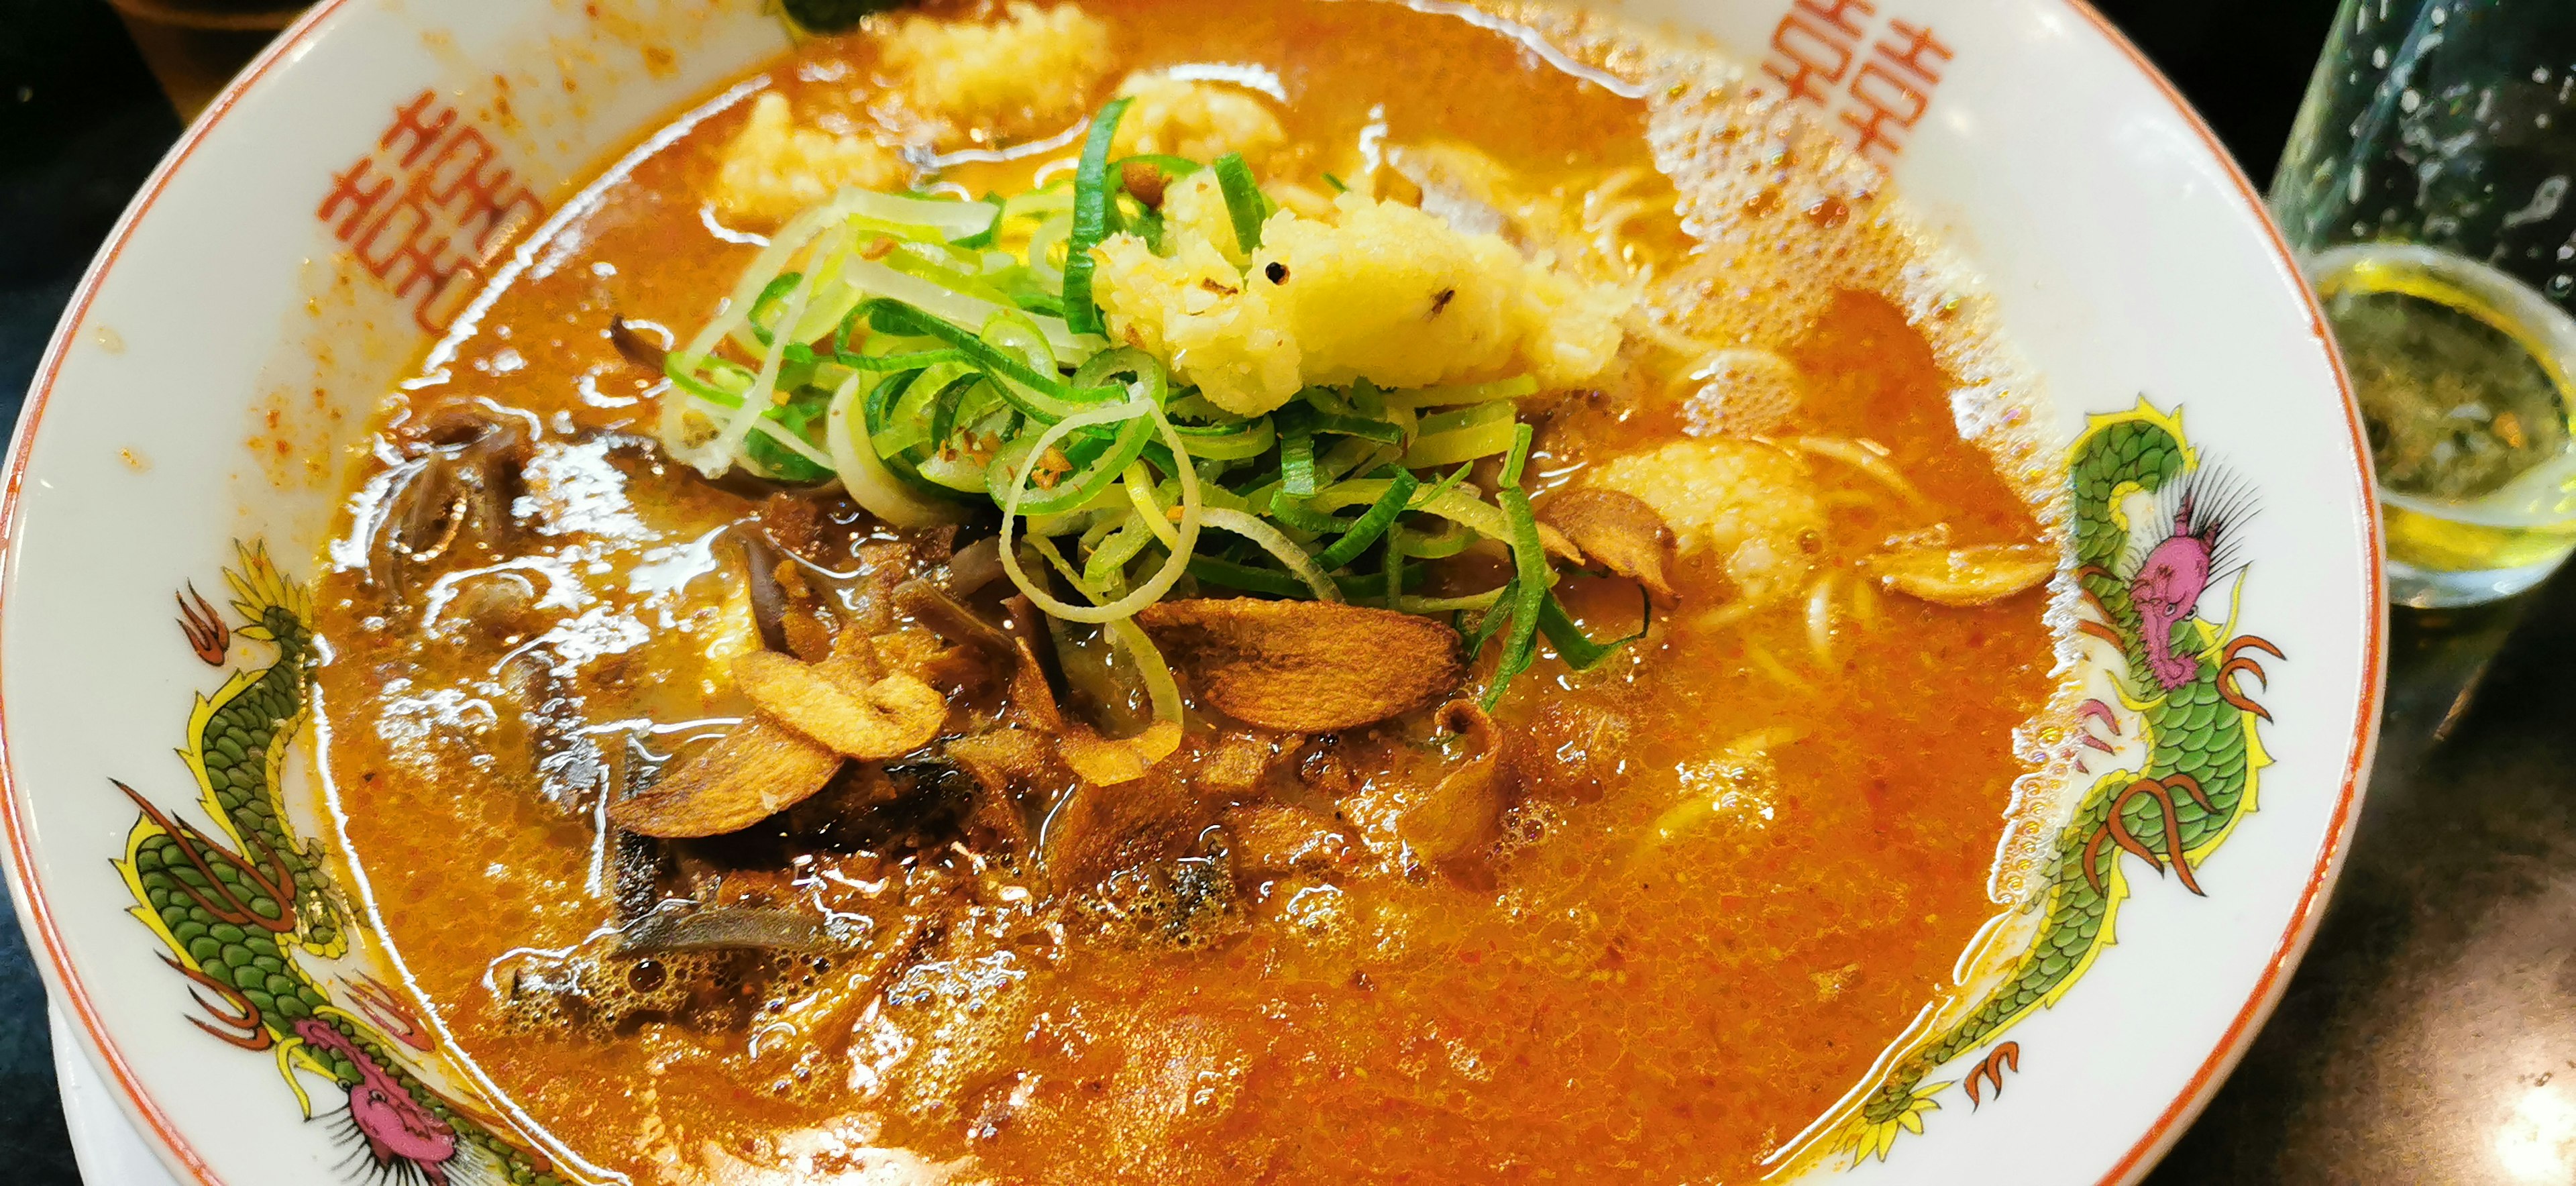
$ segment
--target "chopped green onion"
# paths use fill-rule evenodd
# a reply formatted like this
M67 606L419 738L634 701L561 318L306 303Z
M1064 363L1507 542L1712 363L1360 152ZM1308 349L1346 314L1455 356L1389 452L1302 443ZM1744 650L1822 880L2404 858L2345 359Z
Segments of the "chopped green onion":
M1045 429L1018 468L1001 509L1000 556L1005 574L1041 610L1063 620L1098 624L1133 616L1141 608L1161 599L1182 577L1195 550L1204 510L1199 482L1192 468L1184 465L1177 470L1183 516L1180 525L1180 547L1171 551L1162 567L1142 584L1109 605L1078 606L1065 602L1030 580L1017 561L1012 542L1030 464L1042 451L1078 428L1117 421L1125 408L1109 408L1086 412ZM1146 401L1141 407L1166 445L1176 454L1184 453L1179 438L1159 408Z
M1291 418L1280 429L1280 455L1283 491L1292 497L1307 498L1316 493L1317 479L1312 434L1303 416Z
M1403 430L1395 424L1352 416L1324 413L1310 413L1305 418L1309 431L1316 433L1326 433L1368 440L1389 445L1401 444L1404 436Z
M1328 571L1346 565L1384 534L1408 504L1420 484L1409 472L1398 470L1388 489L1332 546L1316 557L1316 564Z
M753 385L743 393L742 402L723 422L715 438L680 451L678 455L710 478L720 477L732 467L754 425L776 407L780 375L786 360L785 342L771 342ZM782 323L792 325L802 319L818 277L809 272L783 297ZM826 258L838 251L847 237L846 230L835 229L824 234L817 248L817 255Z
M1434 468L1453 465L1508 452L1517 438L1519 427L1506 419L1418 437L1402 456L1399 464L1408 469Z
M710 357L717 344L725 340L744 324L757 303L757 296L830 226L850 212L859 190L845 190L826 202L799 213L772 235L767 246L749 263L726 298L721 310L679 353L698 358Z
M1267 216L1266 202L1248 165L1240 153L1229 152L1212 163L1241 251L1248 255L1261 247L1262 224Z
M1110 214L1108 160L1117 125L1133 100L1123 96L1108 103L1092 120L1077 169L1073 194L1073 220L1067 244L1063 298L1069 327L1076 333L1104 333L1105 329L1092 293L1092 279L1097 266L1092 251L1107 235Z
M1403 601L1404 561L1405 554L1400 534L1388 531L1383 552L1384 561L1383 570L1385 585L1384 598L1388 608L1398 608Z
M933 450L943 449L955 431L957 410L968 390L987 380L980 373L970 373L952 380L940 388L931 400L932 413L929 423L927 442Z
M1462 429L1497 423L1512 423L1516 409L1508 402L1490 401L1484 403L1423 417L1418 423L1418 431L1425 435L1438 435Z
M774 336L772 327L764 321L764 315L772 310L804 280L804 272L786 272L771 280L754 300L752 307L746 318L746 326L760 348L773 344Z
M1183 722L1183 706L1179 690L1168 663L1146 633L1131 619L1113 619L1105 627L1120 647L1125 650L1146 686L1155 721ZM1165 754L1144 754L1150 762L1169 755Z
M1316 600L1339 602L1344 600L1341 590L1310 556L1275 528L1244 512L1212 507L1203 510L1201 518L1204 525L1245 537L1268 552L1304 584Z
M1472 497L1466 489L1454 489L1435 496L1416 499L1410 510L1452 520L1485 537L1508 543L1512 537L1510 525L1500 508ZM1338 483L1310 499L1310 504L1320 511L1328 511L1344 506L1375 502L1389 486L1388 480L1370 479Z
M1316 512L1307 505L1306 500L1294 497L1284 489L1274 490L1268 502L1267 515L1297 530L1317 535L1342 533L1356 525L1357 519L1344 519ZM1339 566L1327 564L1327 568Z
M1320 481L1337 481L1351 474L1373 471L1381 464L1394 459L1400 450L1367 439L1354 437L1341 440L1317 459L1317 473Z
M950 241L956 246L968 248L988 248L992 246L997 236L1006 203L998 193L989 190L980 204L990 206L993 215L981 229L961 236L951 236Z
M1059 180L1045 187L1019 194L1005 200L1002 207L1002 217L1043 219L1069 214L1074 204L1074 195L1068 181Z
M829 478L833 470L828 455L813 445L806 435L813 424L825 414L829 400L801 399L780 405L756 423L744 443L745 457L771 479L795 483L815 483Z
M1512 547L1517 587L1512 597L1512 621L1497 668L1482 703L1489 711L1500 699L1510 682L1529 668L1534 661L1541 606L1547 595L1550 572L1527 496L1516 484L1507 484L1497 497L1512 528ZM1510 476L1517 479L1517 467L1511 467Z
M998 308L1014 308L1016 304L1007 293L980 275L972 275L940 262L927 259L912 251L900 250L887 254L873 263L876 267L925 282L947 292L974 299ZM852 286L850 303L855 304L866 295Z
M853 374L834 395L825 417L826 448L846 489L860 506L889 523L904 527L928 527L961 521L963 509L916 494L889 471L870 441L863 449L853 422L853 405L857 403L862 376Z
M1576 673L1593 671L1628 644L1644 637L1652 623L1652 600L1641 596L1644 606L1642 623L1633 634L1604 643L1596 642L1588 637L1566 612L1551 590L1543 600L1540 609L1540 627L1562 661Z
M1118 394L1115 388L1074 390L1058 375L1042 373L1023 359L951 322L899 300L879 298L860 307L868 311L871 324L882 332L939 338L963 354L970 363L1004 381L998 385L1005 398L1026 415L1050 423L1063 419L1084 407L1095 407ZM1007 314L1024 319L1025 314Z
M1159 255L1163 253L1165 247L1166 221L1157 210L1145 207L1130 198L1119 206L1119 219L1128 230L1144 242L1148 250ZM1132 211L1126 208L1131 204L1135 207Z
M1111 532L1092 550L1083 570L1085 583L1098 588L1110 588L1113 582L1123 583L1125 566L1154 542L1154 535L1138 517L1130 516L1123 524Z
M1143 351L1132 347L1123 347L1097 354L1077 369L1071 384L1078 392L1096 392L1117 393L1123 387L1132 398L1141 398L1158 406L1165 406L1169 400L1168 378L1162 364ZM1119 383L1121 375L1133 377L1134 383Z
M1188 562L1188 573L1205 583L1286 598L1306 598L1311 591L1304 583L1284 573L1207 556L1196 556Z
M897 301L933 319L948 321L954 327L982 327L997 313L1016 310L1016 306L958 292L874 261L853 258L844 270L845 277L871 297ZM1031 316L1059 359L1073 364L1107 347L1107 342L1095 335L1075 333L1066 323L1051 318ZM877 302L867 301L857 307L866 308Z
M1420 532L1400 527L1391 529L1390 535L1401 535L1408 557L1419 560L1442 559L1457 555L1473 544L1480 537L1477 533L1452 520L1443 523L1440 531L1433 533Z
M1523 398L1537 393L1537 383L1533 377L1526 375L1487 383L1423 388L1391 393L1388 398L1390 406L1419 407L1482 403L1499 400Z
M1508 581L1506 586L1479 593L1453 597L1433 598L1402 596L1394 599L1394 607L1404 612L1427 615L1436 614L1452 614L1468 610L1484 610L1493 606L1505 596L1510 587ZM1418 558L1408 547L1406 554L1408 558Z
M1190 456L1203 461L1239 461L1254 458L1268 451L1278 439L1271 419L1264 418L1227 425L1208 426L1174 425L1187 443Z
M1500 587L1494 600L1485 607L1485 612L1466 636L1465 653L1471 663L1483 649L1511 618L1519 583L1516 577Z
M1523 423L1515 426L1513 442L1500 474L1500 483L1507 491L1516 490L1521 486L1521 479L1532 444L1534 431L1530 425Z
M1163 508L1154 497L1151 479L1145 464L1140 461L1128 464L1123 475L1126 490L1139 518L1157 539L1167 548L1177 548L1178 538Z
M946 197L928 198L912 197L845 188L831 202L846 215L879 223L917 227L934 233L937 238L966 247L964 241L990 232L1003 209L1003 203L991 197L984 201L965 201Z
M1151 422L1131 406L1105 453L1057 478L1051 485L1032 491L1009 491L1002 486L1013 472L1028 473L1045 460L1043 456L1024 456L1019 445L1009 446L986 468L993 498L998 503L1015 495L1022 515L1034 516L1058 513L1085 506L1106 491L1138 457L1153 430Z

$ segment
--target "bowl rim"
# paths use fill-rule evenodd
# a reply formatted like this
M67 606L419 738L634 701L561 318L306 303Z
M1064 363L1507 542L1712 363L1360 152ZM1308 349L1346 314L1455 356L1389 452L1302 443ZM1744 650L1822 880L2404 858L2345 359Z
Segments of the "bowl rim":
M2368 537L2368 603L2373 607L2362 658L2362 697L2327 837L2257 984L2182 1089L2102 1178L2099 1186L2127 1186L2143 1177L2201 1113L2275 1008L2322 921L2322 906L2345 864L2379 737L2390 611L2385 593L2384 524L2374 496L2362 501ZM352 0L319 0L229 82L165 155L115 224L74 291L35 372L0 472L0 542L16 535L22 483L38 429L74 336L111 268L176 173L247 93L293 57ZM130 1113L143 1120L156 1146L201 1186L227 1186L140 1083L78 978L34 868L34 844L21 822L22 796L8 752L5 703L0 701L0 830L8 834L1 856L22 928L46 957L37 963L53 1002L65 1006L95 1064L105 1069ZM2218 161L2267 238L2307 313L2339 391L2364 490L2376 490L2374 466L2351 381L2314 292L2260 191L2198 111L2156 65L2089 0L2054 0L2090 27L2142 75ZM0 565L0 619L15 571Z

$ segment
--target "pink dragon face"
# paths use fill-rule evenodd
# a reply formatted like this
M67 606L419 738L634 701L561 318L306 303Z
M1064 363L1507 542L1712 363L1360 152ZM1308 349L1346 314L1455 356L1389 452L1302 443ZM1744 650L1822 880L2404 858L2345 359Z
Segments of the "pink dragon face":
M451 1128L378 1075L372 1073L350 1090L350 1113L379 1165L406 1160L419 1167L430 1182L444 1186L448 1180L442 1167L457 1153L457 1137Z
M326 1024L310 1018L295 1023L296 1032L312 1044L349 1058L360 1069L360 1081L349 1089L349 1116L379 1166L406 1162L417 1168L432 1186L446 1186L449 1180L443 1167L457 1155L458 1141L453 1128L426 1109L366 1051Z
M2175 533L2150 551L2131 584L2132 599L2140 615L2143 640L2151 673L2167 692L2191 681L2197 669L2195 659L2175 652L2171 644L2173 625L2192 612L2208 583L2212 548L2206 540L2187 533L2179 515Z

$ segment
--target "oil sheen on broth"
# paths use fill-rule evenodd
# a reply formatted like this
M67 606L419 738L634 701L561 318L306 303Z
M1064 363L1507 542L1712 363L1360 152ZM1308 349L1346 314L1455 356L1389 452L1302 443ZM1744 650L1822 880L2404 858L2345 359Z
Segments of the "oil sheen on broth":
M666 385L622 354L609 322L685 338L758 248L707 199L753 103L716 112L611 185L464 334L444 379L395 396L380 427L389 458L353 495L335 555L360 556L388 520L418 519L395 571L347 560L322 582L327 759L388 935L465 1052L566 1148L645 1183L817 1180L865 1165L944 1164L992 1181L1738 1181L1851 1087L1929 999L1994 906L1986 890L2027 724L2050 700L2053 643L2040 590L1957 607L1884 590L1866 566L1892 543L2027 544L2044 539L2025 480L1956 428L1941 346L1972 331L1909 319L1892 297L1917 252L1866 179L1768 109L1710 99L1695 178L1658 173L1648 105L1551 67L1490 27L1377 2L1084 0L1111 40L1060 111L1016 110L995 140L1036 140L1077 124L1132 70L1221 63L1285 130L1264 179L1325 194L1333 181L1439 205L1380 165L1386 152L1465 144L1574 221L1611 225L1619 263L1645 279L1649 318L1594 389L1529 400L1538 504L1609 461L1700 440L1763 453L1808 507L1796 588L1758 598L1715 551L1683 549L1649 637L1588 676L1544 656L1494 709L1508 794L1490 843L1465 862L1410 854L1401 819L1459 758L1423 713L1322 738L1194 728L1164 772L1080 807L1146 838L1067 867L1013 848L931 777L908 815L787 819L696 843L659 868L710 901L821 921L822 945L755 957L680 946L593 993L657 1002L694 977L702 998L657 1012L547 1005L538 968L589 944L642 892L599 810L604 790L745 712L723 660L760 645L733 538L762 530L831 571L877 570L834 595L863 600L939 561L943 548L823 497L796 511L655 456L650 439ZM887 118L874 37L809 41L766 73L803 125L841 132ZM1009 161L955 162L939 178L977 196L1063 176L1079 143ZM1571 575L1563 598L1597 636L1628 633L1640 612L1634 584ZM1769 442L1863 442L1876 467ZM1433 577L1480 588L1474 553ZM1006 691L990 683L959 710L987 715ZM436 466L436 506L402 491ZM972 606L1000 621L999 586ZM952 149L993 130L952 126Z

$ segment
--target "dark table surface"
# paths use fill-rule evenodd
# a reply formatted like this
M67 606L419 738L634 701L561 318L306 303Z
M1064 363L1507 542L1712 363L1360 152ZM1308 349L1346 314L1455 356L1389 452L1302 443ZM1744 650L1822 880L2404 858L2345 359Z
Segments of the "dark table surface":
M2508 604L2447 616L2400 611L2394 624L2388 708L2380 755L2347 865L2311 952L2240 1067L2150 1181L2154 1183L2576 1183L2576 728L2576 691L2559 665L2576 653L2576 571ZM75 281L120 209L182 125L122 25L100 0L0 0L0 418L8 420ZM2267 178L2334 7L2329 0L2114 0L2103 5L2200 105L2252 176ZM15 926L0 928L0 1183L47 1186L77 1182L57 1101L41 989Z

